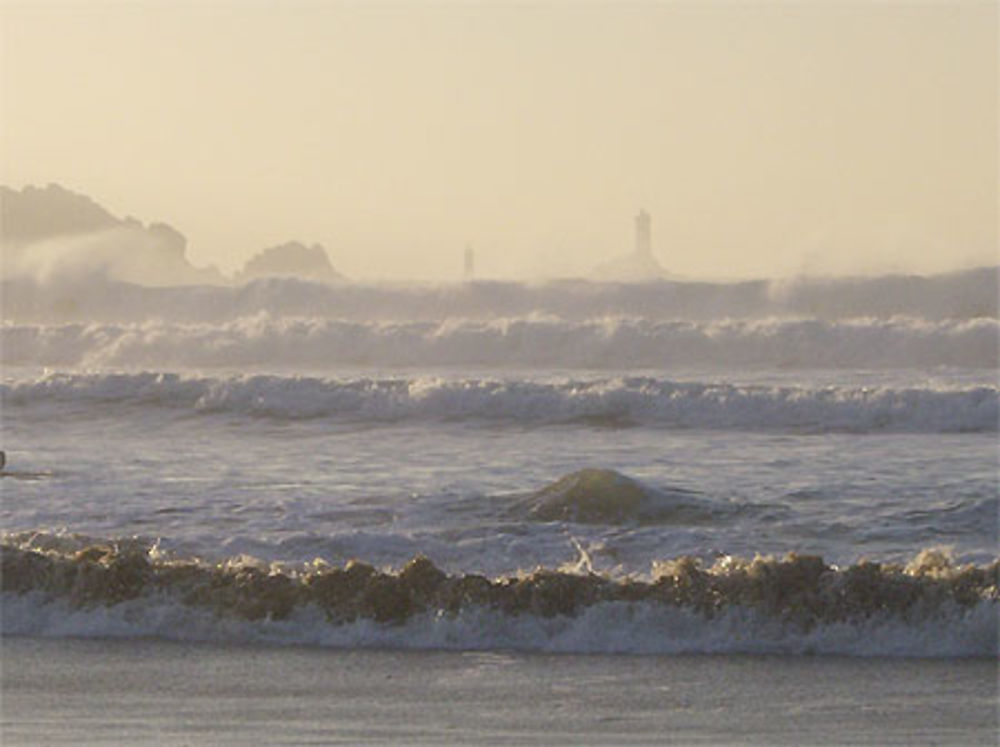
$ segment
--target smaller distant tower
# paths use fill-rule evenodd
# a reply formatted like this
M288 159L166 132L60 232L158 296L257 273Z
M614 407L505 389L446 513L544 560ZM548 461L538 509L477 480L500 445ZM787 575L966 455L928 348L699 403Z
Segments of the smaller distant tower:
M636 245L635 250L637 254L645 256L651 256L651 220L650 215L643 209L641 209L635 219L635 239Z
M471 246L467 246L464 253L464 269L463 276L465 280L471 280L474 276L474 253Z

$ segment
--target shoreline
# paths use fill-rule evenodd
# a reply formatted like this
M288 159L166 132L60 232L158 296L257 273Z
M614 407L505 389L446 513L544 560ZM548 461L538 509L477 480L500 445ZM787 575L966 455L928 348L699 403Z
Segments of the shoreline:
M994 659L915 659L761 655L615 655L537 654L502 651L452 652L202 644L145 639L42 638L9 636L1 637L3 744L238 744L365 743L730 744L911 744L932 743L995 744L997 731L998 662Z

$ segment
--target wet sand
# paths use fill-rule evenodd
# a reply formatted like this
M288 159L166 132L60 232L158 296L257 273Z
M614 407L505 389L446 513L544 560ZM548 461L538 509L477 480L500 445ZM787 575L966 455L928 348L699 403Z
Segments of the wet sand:
M500 652L418 652L203 645L144 640L2 638L2 744L309 744L364 743L623 744L997 744L998 663L994 660L873 659L790 656L609 656L541 655Z

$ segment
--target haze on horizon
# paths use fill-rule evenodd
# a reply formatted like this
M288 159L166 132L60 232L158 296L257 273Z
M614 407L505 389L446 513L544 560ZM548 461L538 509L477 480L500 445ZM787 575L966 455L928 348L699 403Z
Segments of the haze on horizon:
M998 262L997 6L991 2L850 4L821 0L793 3L715 2L704 4L358 4L345 2L130 4L79 1L68 3L2 3L2 134L0 182L14 187L55 182L92 197L117 215L171 223L188 237L188 259L232 272L262 248L295 239L326 245L335 268L354 278L457 279L466 245L473 244L482 277L584 276L596 265L632 248L632 218L641 207L652 215L654 254L669 272L691 277L757 277L789 274L903 271L927 273Z

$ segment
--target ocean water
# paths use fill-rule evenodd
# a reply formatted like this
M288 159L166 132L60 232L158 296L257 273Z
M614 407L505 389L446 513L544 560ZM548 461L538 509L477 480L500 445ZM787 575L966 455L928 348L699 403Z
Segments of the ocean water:
M58 636L155 636L177 640L433 649L504 649L590 653L822 653L912 656L996 656L998 652L998 329L995 268L939 277L734 284L663 283L644 285L470 283L445 287L330 286L280 279L236 288L145 288L91 279L85 283L4 282L2 422L7 464L2 483L3 634Z

